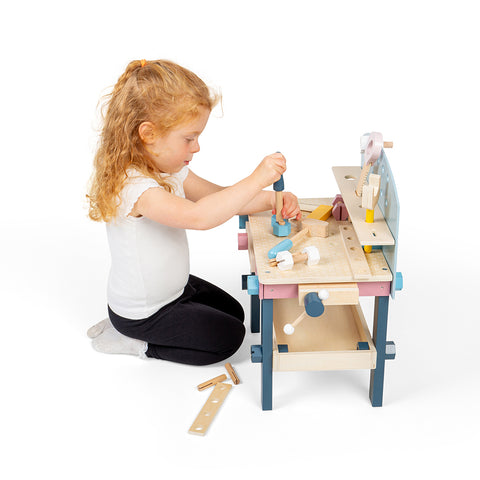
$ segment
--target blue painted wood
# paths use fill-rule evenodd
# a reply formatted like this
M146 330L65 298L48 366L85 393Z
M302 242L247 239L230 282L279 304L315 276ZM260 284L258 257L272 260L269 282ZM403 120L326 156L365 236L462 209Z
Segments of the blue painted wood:
M284 189L284 181L283 176L282 174L280 178L278 181L274 182L273 187L274 191L283 191Z
M251 362L254 363L261 363L262 361L262 349L261 345L251 345Z
M381 155L370 170L370 173L381 175L380 193L378 205L395 240L395 245L382 247L385 258L393 275L391 290L390 294L393 300L395 296L397 277L397 263L398 241L399 226L400 204L393 174L391 168L384 150L382 149ZM361 157L361 164L363 167L364 159L364 155L362 152Z
M370 372L370 389L369 393L372 406L377 407L382 406L385 368L386 350L386 343L389 296L383 296L381 297L375 297L374 323L373 326L373 339L377 352L376 368Z
M259 283L258 276L254 275L251 275L247 277L247 291L249 295L258 295L259 293Z
M325 308L322 301L318 296L317 292L310 292L304 296L304 302L305 310L308 315L312 317L316 317L321 316L324 312Z
M272 410L273 376L273 299L263 299L261 302L261 334L262 356L262 368L261 391L262 410Z
M251 327L251 332L256 333L260 332L260 300L258 295L250 295L250 305Z
M248 215L239 215L239 229L245 229L246 227L246 223L248 220Z

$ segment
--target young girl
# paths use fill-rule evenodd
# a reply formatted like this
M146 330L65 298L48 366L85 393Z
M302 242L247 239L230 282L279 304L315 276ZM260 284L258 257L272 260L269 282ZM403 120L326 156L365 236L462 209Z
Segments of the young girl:
M240 347L245 334L243 309L237 301L221 289L189 273L189 253L185 229L205 230L218 226L236 215L274 209L274 192L261 190L272 185L286 169L286 159L279 153L266 156L249 176L225 189L198 176L188 168L194 154L200 150L199 138L218 99L196 75L171 61L131 61L109 95L100 142L94 161L94 172L88 197L90 204L89 215L92 220L106 222L111 261L107 292L109 318L91 327L87 333L95 349L105 353L125 353L196 365L205 365L225 360ZM298 201L292 193L284 193L283 218L301 217Z

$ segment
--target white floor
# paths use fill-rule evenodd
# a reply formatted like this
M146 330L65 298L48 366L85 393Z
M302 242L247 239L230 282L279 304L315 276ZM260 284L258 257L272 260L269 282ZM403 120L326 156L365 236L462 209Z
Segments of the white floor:
M197 478L210 478L216 474L235 479L266 472L276 478L322 474L334 478L420 478L441 473L469 479L476 463L479 441L478 313L474 311L473 283L447 285L439 273L427 281L422 265L414 256L415 245L405 246L412 254L402 256L405 288L390 305L389 338L397 344L397 359L387 362L383 408L372 408L368 396L369 371L274 373L274 410L265 413L260 407L260 365L249 362L250 344L260 343L260 335L248 333L241 349L231 360L243 383L233 388L204 438L186 433L210 393L196 391L196 384L225 372L223 366L193 367L125 356L110 356L94 352L84 331L104 314L104 286L107 264L102 228L82 224L62 232L53 225L33 242L28 237L34 225L3 229L3 263L11 274L2 276L1 290L6 310L3 318L1 358L2 369L1 424L4 457L0 468L11 471L7 479L46 476L50 478L160 478L168 472L188 473ZM249 297L240 287L241 273L248 273L246 252L235 252L236 226L234 220L214 232L191 232L191 237L202 236L203 251L192 249L192 271L222 285L248 308ZM216 251L207 246L214 237L223 239ZM363 301L366 317L371 318L371 300ZM442 294L446 285L450 288L448 296ZM228 270L216 265L230 265Z

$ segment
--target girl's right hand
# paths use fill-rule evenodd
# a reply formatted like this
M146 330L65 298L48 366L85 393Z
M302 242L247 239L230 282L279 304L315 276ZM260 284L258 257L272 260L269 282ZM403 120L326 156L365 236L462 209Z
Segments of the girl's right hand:
M259 183L261 189L268 187L280 179L281 175L286 171L286 158L280 153L275 153L265 157L255 170L252 175Z

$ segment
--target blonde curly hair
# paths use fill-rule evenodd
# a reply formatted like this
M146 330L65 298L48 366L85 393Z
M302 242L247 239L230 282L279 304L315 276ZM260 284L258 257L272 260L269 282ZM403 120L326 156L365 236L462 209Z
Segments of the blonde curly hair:
M151 122L155 125L157 134L164 135L173 129L193 120L199 115L200 107L206 107L210 112L219 100L219 95L211 91L201 79L192 72L170 61L162 60L149 61L136 60L129 63L125 71L118 80L111 93L107 95L102 109L103 123L99 144L94 159L94 168L87 196L89 203L89 216L92 220L108 222L116 216L119 203L119 195L127 177L127 169L133 168L145 175L154 179L168 191L172 192L172 187L150 159L139 134L139 126L144 122Z

